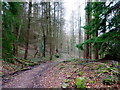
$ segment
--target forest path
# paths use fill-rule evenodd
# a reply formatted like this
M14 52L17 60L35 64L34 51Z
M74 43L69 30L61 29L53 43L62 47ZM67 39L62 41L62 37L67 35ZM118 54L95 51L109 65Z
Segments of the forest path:
M60 58L56 61L46 62L48 63L42 63L38 66L37 66L30 70L25 71L13 77L13 79L6 83L4 83L3 88L48 88L54 86L52 87L57 86L55 87L60 88L61 86L60 87L61 83L60 85L61 82L64 78L61 77L63 76L54 78L54 76L52 75L55 70L54 67L56 65L64 60L72 58L71 57L71 55L65 54L63 54L61 58ZM51 83L51 80L53 82ZM54 85L50 85L52 84L53 84ZM55 80L56 79L58 80Z

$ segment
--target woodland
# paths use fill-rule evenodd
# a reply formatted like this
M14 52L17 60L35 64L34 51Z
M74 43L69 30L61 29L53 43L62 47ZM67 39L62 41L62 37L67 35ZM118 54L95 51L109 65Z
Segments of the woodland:
M111 89L116 90L120 90L120 1L118 0L110 1L112 0L107 0L103 2L100 0L96 0L96 2L93 0L86 0L82 5L80 0L76 0L77 5L71 7L77 7L77 10L72 10L69 16L69 20L67 20L69 12L68 14L65 8L71 6L65 6L65 1L55 2L52 1L48 2L34 2L34 0L31 2L0 2L1 7L2 25L2 37L0 37L2 41L2 48L0 48L1 53L0 62L2 63L0 67L2 68L0 71L0 81L2 81L2 87L5 88L61 88L59 89L66 88L73 88L78 89L76 88L83 89L88 88L97 90L101 89L107 90Z

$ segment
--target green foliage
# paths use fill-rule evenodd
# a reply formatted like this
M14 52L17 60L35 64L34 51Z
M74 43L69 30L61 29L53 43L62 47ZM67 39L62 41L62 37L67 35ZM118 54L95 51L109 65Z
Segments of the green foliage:
M85 78L83 77L77 77L75 81L75 86L76 84L77 88L85 88L84 82L85 84Z
M83 27L83 28L88 31L87 32L86 34L88 34L93 37L89 39L84 41L84 42L77 45L75 46L78 48L82 50L84 50L83 46L87 44L93 43L92 44L94 48L97 47L99 51L99 55L103 55L102 54L111 56L112 57L114 58L112 59L118 59L119 61L120 57L120 38L119 40L120 36L120 7L117 6L120 6L120 2L119 1L114 4L112 3L114 2L109 2L111 3L107 4L107 6L105 2L91 2L91 4L87 6L86 5L85 11L86 9L86 14L90 14L90 15L95 18L91 18L93 19L88 24ZM97 32L99 32L99 36L96 37L95 34ZM113 15L112 16L112 17L109 16ZM93 49L92 51L94 51Z
M109 85L114 84L114 81L111 79L103 79L102 82L104 85Z
M101 71L96 71L95 74L97 74L101 73Z
M12 47L13 49L12 43L15 39L14 35L8 30L9 31L5 31L2 33L4 33L2 45L3 47L3 51L5 56L3 57L12 58L13 56L13 52Z
M79 75L82 75L83 73L84 72L79 72Z
M82 50L84 50L83 45L85 44L83 43L79 44L77 44L76 47Z
M71 80L70 79L66 79L65 82L65 83L69 83Z
M113 75L118 75L120 73L113 71L115 72L112 72Z
M70 58L72 59L67 59L63 61L64 63L68 62L72 62L73 60L73 62L77 59L74 58Z
M111 85L115 83L115 79L111 76L108 76L104 79L102 79L102 83L105 85Z
M2 4L3 16L2 14L3 19L2 17L3 22L2 26L3 30L2 28L3 32L2 30L3 34L2 39L2 45L3 49L2 47L3 58L4 60L9 62L10 61L11 63L10 59L13 58L13 43L17 43L15 34L13 33L17 31L14 30L18 29L18 27L20 23L20 19L18 18L20 10L20 3L14 2L10 2L6 3L8 2L3 2Z
M89 83L95 83L95 81L90 80Z
M60 68L60 70L66 67L64 66L60 66L59 70Z
M104 64L99 64L96 68L97 70L104 66Z
M111 67L107 67L106 70L110 71L114 70L112 71L116 70L117 72L117 68Z
M59 55L57 54L55 54L54 57L59 58Z
M100 72L104 73L108 73L108 71L107 70L103 70Z

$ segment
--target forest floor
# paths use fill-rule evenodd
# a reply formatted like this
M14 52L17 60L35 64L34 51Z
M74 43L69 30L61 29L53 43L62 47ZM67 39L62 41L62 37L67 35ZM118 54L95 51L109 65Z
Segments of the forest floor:
M117 75L119 71L115 68L111 66L112 64L112 62L110 61L101 62L97 62L91 61L92 62L87 62L84 60L75 59L69 55L68 54L64 54L64 56L56 61L50 61L45 63L41 63L41 64L36 66L29 70L21 72L13 75L9 77L11 78L6 82L7 81L3 81L3 88L76 88L75 84L76 82L76 78L79 77L84 77L85 79L85 80L84 84L86 88L112 88L115 90L119 90L120 86L119 81L119 79ZM111 81L109 81L105 82L106 79ZM119 63L117 62L113 61L117 64Z

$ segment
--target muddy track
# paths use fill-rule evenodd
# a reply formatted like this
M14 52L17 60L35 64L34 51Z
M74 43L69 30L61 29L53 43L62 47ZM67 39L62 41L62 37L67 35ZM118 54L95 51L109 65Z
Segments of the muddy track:
M61 62L62 61L53 61L55 62L42 63L38 66L30 70L25 71L13 77L13 79L6 83L3 83L3 88L42 88L43 85L38 82L43 79L40 79L44 77L44 73L49 69L53 67L55 65Z
M67 59L70 59L71 57L71 55L65 54L63 54L57 61L53 61L45 63L41 63L40 65L36 66L33 68L29 70L21 72L16 75L13 75L12 79L9 81L5 83L3 83L2 87L5 88L48 88L51 84L51 78L54 77L50 74L53 73L54 73L54 66ZM58 79L60 77L57 77L57 81L56 80L52 80L54 84L53 86L56 86L56 88L60 88L61 87L60 85L61 79ZM47 83L49 85L44 85Z

